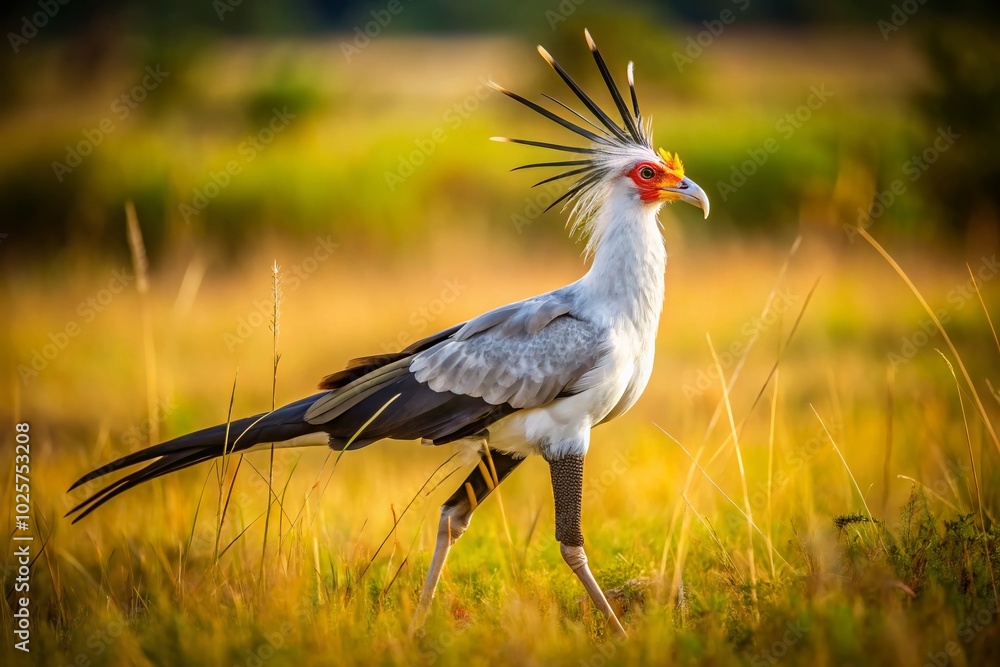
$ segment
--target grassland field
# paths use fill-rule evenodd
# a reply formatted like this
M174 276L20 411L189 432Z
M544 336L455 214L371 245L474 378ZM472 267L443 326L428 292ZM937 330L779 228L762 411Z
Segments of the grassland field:
M654 374L642 399L626 416L595 430L585 472L584 527L592 568L622 613L629 640L613 639L558 554L548 473L542 461L529 461L485 503L451 554L427 625L411 633L410 623L433 545L438 508L461 478L449 448L390 441L339 457L321 448L254 453L219 465L203 465L140 487L74 526L64 516L82 492L65 492L74 479L116 455L228 418L257 412L310 393L318 380L357 356L393 349L493 307L574 281L584 269L578 246L562 238L560 215L535 216L520 230L515 216L534 203L524 181L503 173L521 157L456 158L511 117L487 104L439 145L437 155L393 196L383 182L408 143L435 130L449 104L470 93L467 85L419 88L396 68L373 97L423 92L421 103L348 106L343 115L295 126L193 223L185 226L176 206L232 155L245 127L171 143L184 128L136 123L109 138L104 159L118 166L81 186L99 200L116 202L113 215L86 210L64 254L5 260L0 305L4 314L0 428L12 442L16 423L30 423L32 518L40 556L31 564L31 654L3 645L4 665L500 665L985 665L1000 658L996 576L1000 570L1000 448L993 433L1000 411L1000 348L991 324L1000 316L1000 283L989 229L960 244L942 245L880 219L868 228L926 300L930 312L873 244L846 231L877 179L846 152L828 154L806 140L850 118L886 111L866 129L915 132L902 107L906 75L883 81L861 48L823 70L837 42L816 41L816 59L786 72L800 87L770 76L774 40L749 48L734 36L705 55L702 105L680 106L675 116L693 129L678 148L697 169L699 137L712 144L710 184L729 173L728 145L757 145L819 70L847 100L803 130L771 166L789 178L812 156L835 177L828 183L814 174L809 195L758 235L706 235L703 225L732 223L725 210L751 201L714 202L709 222L674 207L661 215L670 256ZM158 168L169 173L162 226L145 222L149 201L138 198L139 220L152 248L145 295L127 251L121 207L132 183L157 181ZM203 240L201 228L241 210L254 192L277 193L257 208L271 224L248 226L238 247ZM7 117L0 127L14 154L42 132L42 122ZM267 62L229 51L234 87ZM73 252L89 234L112 235L122 246L103 252ZM272 331L272 264L283 277L277 340ZM741 193L783 191L764 169ZM725 104L745 97L749 113L727 125ZM2 584L9 593L18 575L9 541ZM920 76L903 51L892 52L897 73ZM2 612L5 639L16 626L11 595ZM70 136L79 129L48 101L45 105ZM459 69L471 83L486 67L472 59ZM455 54L444 48L418 56L426 66ZM482 48L481 56L511 53L503 40ZM4 466L2 498L14 498L13 477ZM893 154L882 163L891 176L907 156ZM501 79L531 67L512 59ZM219 62L187 73L192 84ZM93 118L109 97L97 89ZM779 91L757 104L751 91ZM893 212L904 216L913 199L904 198ZM241 91L211 89L222 100ZM316 167L300 183L301 164ZM310 224L282 226L299 215Z

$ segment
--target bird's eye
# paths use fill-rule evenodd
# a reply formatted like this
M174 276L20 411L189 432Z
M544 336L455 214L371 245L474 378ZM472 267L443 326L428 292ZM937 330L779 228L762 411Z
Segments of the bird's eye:
M639 171L639 175L642 179L647 180L652 179L655 174L654 170L648 166L643 166Z

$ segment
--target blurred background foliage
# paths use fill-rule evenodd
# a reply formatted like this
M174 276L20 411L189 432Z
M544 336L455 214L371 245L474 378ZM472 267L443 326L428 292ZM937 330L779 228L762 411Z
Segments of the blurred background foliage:
M245 664L265 633L299 617L274 664L341 664L596 664L598 626L552 541L551 481L543 460L530 461L476 516L476 530L453 552L427 636L404 639L435 536L436 508L454 489L450 481L420 494L449 451L387 442L340 460L321 448L277 452L273 485L296 518L257 521L270 505L268 452L253 454L225 476L207 465L147 485L72 528L62 516L84 491L64 492L84 471L142 445L298 398L349 358L390 351L493 307L565 284L581 275L580 247L564 240L564 214L541 212L563 187L529 188L544 175L507 170L547 156L536 149L488 142L492 135L571 141L567 133L484 87L489 77L536 100L545 92L570 102L564 87L532 48L541 42L601 100L607 101L581 33L589 26L620 82L629 58L658 144L677 153L713 201L707 222L691 207L666 207L660 215L671 256L654 373L641 402L615 425L595 430L584 501L588 547L602 585L623 588L647 576L661 591L627 618L633 640L606 664L771 664L787 648L782 664L924 664L951 642L963 642L955 664L994 664L1000 625L966 640L961 624L999 597L982 564L997 568L1000 448L989 434L1000 407L997 268L1000 204L1000 52L996 2L721 0L693 3L640 0L378 0L350 2L223 0L124 2L33 0L0 8L0 307L8 323L0 331L0 417L31 422L33 502L44 553L35 565L33 665ZM899 262L946 326L955 354L900 277L852 229L860 220ZM149 257L148 293L132 280L124 211L134 201ZM749 489L754 513L790 566L778 565L727 502ZM284 277L278 340L271 327L274 263ZM943 531L915 509L914 489L925 488ZM774 643L804 620L811 633L794 647ZM729 445L733 414L739 421L747 468ZM701 456L699 473L671 436ZM440 637L457 641L451 652L427 650ZM109 628L123 629L115 643L93 643ZM959 349L971 380L955 380ZM421 496L397 530L397 512ZM856 523L862 508L880 523ZM969 391L984 396L977 417Z
M531 47L539 41L591 86L597 84L579 33L589 25L616 71L635 59L644 109L654 117L657 142L681 153L691 174L713 198L713 219L693 232L710 237L748 234L789 235L789 226L854 224L902 177L908 192L874 218L883 232L983 246L995 243L1000 197L1000 46L996 42L996 3L968 0L954 3L775 0L716 0L701 2L561 0L472 3L444 0L321 3L315 0L263 3L251 0L67 3L30 36L32 19L47 3L7 3L0 13L6 39L0 106L0 226L9 236L0 251L19 259L18 247L44 248L30 257L61 257L67 249L125 253L122 202L134 199L153 254L172 244L208 241L233 251L266 233L307 237L345 229L383 247L404 246L451 223L497 230L508 224L533 237L562 235L561 216L550 212L538 226L518 224L547 194L527 191L528 177L503 172L538 153L487 143L494 134L550 139L560 132L496 96L475 96L488 76L531 96L563 91ZM919 180L910 181L907 161L932 146L939 129L950 127L961 136ZM812 87L825 85L834 94L787 138L775 128L807 101ZM723 192L745 160L771 137L780 147L736 192ZM123 116L115 101L142 82L148 66L169 73ZM262 149L247 150L244 142L267 126L277 108L295 118ZM69 173L57 168L89 147L96 143ZM220 175L234 159L240 172L228 179ZM183 212L202 195L205 206ZM113 123L113 131L100 132L102 119ZM395 183L391 174L414 173Z

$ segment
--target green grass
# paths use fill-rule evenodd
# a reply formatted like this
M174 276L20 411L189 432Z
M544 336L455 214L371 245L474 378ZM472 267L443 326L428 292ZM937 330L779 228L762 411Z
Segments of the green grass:
M127 118L119 120L109 103L141 80L145 63L104 71L98 86L67 86L58 63L67 57L55 44L24 65L17 109L0 120L0 201L30 223L20 238L85 249L122 244L116 227L123 200L135 200L152 252L194 236L241 246L256 234L279 226L285 235L307 238L316 233L345 232L402 247L419 239L423 227L413 224L415 212L467 220L469 225L502 224L523 211L530 174L503 175L510 167L538 160L537 150L491 144L487 137L565 138L548 123L493 92L483 96L481 80L490 76L522 94L560 93L560 84L528 44L514 39L379 41L361 58L347 64L335 38L314 42L244 42L158 55L169 74ZM874 194L902 175L903 164L932 141L937 127L925 127L913 105L913 93L926 77L911 46L900 40L885 44L877 34L769 36L798 57L791 63L771 44L764 48L753 33L730 32L690 70L680 75L668 56L687 37L648 26L633 26L641 36L617 47L635 58L645 112L655 121L657 144L682 155L689 173L714 199L712 234L751 229L771 234L826 197L852 223ZM893 206L880 225L929 235L928 190L911 186L913 193ZM580 40L582 26L550 35L557 53L592 90L601 86ZM52 166L107 116L116 126L78 167L57 182ZM718 184L732 181L732 170L770 139L780 147L744 186L722 201ZM806 102L812 85L826 85L835 94L789 137L775 125ZM260 150L240 151L248 137L268 126L276 107L296 116ZM183 212L231 161L240 169L197 215ZM560 219L553 213L528 229L529 236L553 238ZM420 164L399 184L386 183L415 150ZM443 72L431 86L413 83L428 72ZM608 51L618 73L626 56ZM890 63L891 67L871 68L873 58Z
M729 394L746 470L739 472L719 383L689 397L683 388L714 363L703 334L709 332L718 351L746 338L742 326L759 314L786 254L782 249L686 244L667 215L672 254L657 370L642 402L624 418L596 430L586 469L584 529L595 575L621 606L629 641L614 640L557 553L547 472L542 461L529 461L480 509L450 558L428 622L415 636L408 629L432 549L436 509L464 473L431 476L451 451L387 442L344 456L336 467L323 450L277 451L274 458L275 501L264 546L269 454L251 454L239 468L215 560L216 508L231 484L206 465L140 487L74 527L61 517L71 500L63 493L74 477L145 439L146 381L138 297L133 287L120 295L26 387L10 376L21 406L14 417L32 423L34 519L46 549L32 570L33 652L27 661L6 643L4 663L65 665L524 664L923 664L942 651L951 664L987 664L1000 647L993 577L1000 569L998 454L962 382L963 400L935 339L886 381L887 356L924 316L898 275L865 244L832 249L821 235L807 235L780 283L794 295L788 311L756 340ZM345 252L296 288L284 283L276 390L278 403L305 393L322 374L398 335L421 335L407 314L383 303L429 304L453 276L462 276L463 290L425 326L438 329L487 308L570 279L580 271L571 250L517 254L480 237L461 235L448 241L453 264L415 270L404 258L372 270L368 254ZM177 293L194 256L181 253L150 272L149 309L154 328L165 437L225 419L236 366L235 415L270 406L274 342L265 322L229 353L223 337L271 294L270 257L288 266L313 248L271 246L229 274L209 271L185 314L177 320ZM27 272L3 306L20 325L12 331L12 362L21 363L74 313L76 304L108 282L105 269L78 269L72 289L54 296L42 271ZM947 326L992 419L998 403L985 383L1000 367L985 314L977 302L954 312ZM907 254L899 260L933 307L942 307L965 270L958 261ZM761 400L751 409L817 275L820 283ZM489 250L510 281L476 267ZM743 483L758 531L749 538L743 500ZM891 394L892 449L886 466L887 397ZM994 284L980 285L988 308L997 306ZM699 463L700 470L664 432L678 439ZM735 366L720 358L727 379ZM365 279L368 293L349 288Z
M427 624L414 635L409 626L433 547L437 509L466 472L446 463L452 450L386 442L337 458L319 449L254 453L221 469L206 464L138 488L75 526L61 516L81 497L64 491L81 473L143 445L156 430L165 438L299 398L352 357L393 349L490 308L574 281L582 268L555 212L515 227L538 195L504 170L539 155L485 141L496 133L545 138L552 130L495 97L484 102L395 193L383 178L419 138L427 137L486 72L518 91L553 90L550 74L525 45L499 40L421 42L415 51L387 39L350 69L334 44L259 44L194 54L63 186L54 188L49 163L101 114L134 73L113 71L99 87L71 90L40 59L22 84L22 108L1 120L3 201L39 203L58 224L2 239L12 258L0 288L3 331L0 429L31 423L33 520L42 554L32 566L32 653L26 657L4 642L2 664L76 665L363 665L892 664L992 664L1000 651L997 599L1000 454L987 423L998 423L1000 356L986 315L1000 313L996 280L980 280L983 302L957 291L990 251L988 234L970 241L967 253L908 247L892 234L912 224L911 244L930 228L921 194L934 178L924 178L871 228L941 318L952 342L945 341L901 276L860 237L848 244L842 229L926 139L911 119L909 93L922 76L901 39L884 51L878 38L787 36L784 50L733 31L684 76L640 66L645 108L656 110L657 135L710 193L817 80L828 81L838 95L743 188L703 222L679 207L662 212L670 260L655 372L641 402L621 419L595 430L586 468L584 527L591 566L621 612L630 640L613 639L558 554L547 467L531 459L483 505L450 557ZM188 226L176 208L233 156L240 142L286 102L301 116ZM93 313L80 305L103 294L128 256L121 204L133 197L151 257L149 293L139 296L134 280ZM54 259L20 252L18 244L51 234L69 251ZM33 374L20 371L72 323L79 329ZM403 53L419 71L451 70L437 88L415 90ZM278 344L271 333L274 260L284 271ZM726 230L763 228L769 240L727 240ZM772 290L781 312L758 323ZM6 639L13 625L9 601L1 609ZM789 259L793 229L802 232L802 247ZM12 586L9 548L2 584ZM714 369L732 382L725 395ZM11 474L0 485L11 499Z

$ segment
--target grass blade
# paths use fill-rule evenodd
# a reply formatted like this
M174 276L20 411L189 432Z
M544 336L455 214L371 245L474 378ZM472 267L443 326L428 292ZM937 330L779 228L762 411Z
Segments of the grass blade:
M966 368L956 347L934 311L929 305L907 274L883 247L862 227L858 227L858 232L885 259L907 285L918 300L943 337L952 353L971 391L980 415L989 433L999 455L1000 453L1000 440L987 413L981 401L977 390Z

